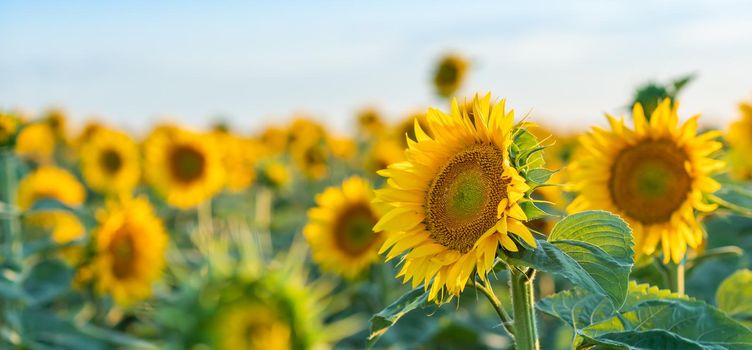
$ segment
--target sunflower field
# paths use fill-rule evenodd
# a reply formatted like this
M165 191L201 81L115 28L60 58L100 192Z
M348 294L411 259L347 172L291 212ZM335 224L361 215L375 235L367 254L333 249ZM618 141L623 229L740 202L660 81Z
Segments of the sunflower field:
M303 114L247 135L219 123L209 130L197 130L175 123L156 124L145 134L126 133L100 119L74 130L65 113L56 109L31 115L7 109L0 112L0 349L521 349L752 349L752 116L752 103L740 103L736 122L726 126L705 127L702 117L680 107L680 93L693 77L639 87L621 115L605 115L604 124L576 133L560 133L532 115L514 112L514 102L487 92L468 94L460 89L472 67L466 58L452 53L435 63L432 89L446 103L407 115L394 124L373 106L354 115L357 131L341 135Z

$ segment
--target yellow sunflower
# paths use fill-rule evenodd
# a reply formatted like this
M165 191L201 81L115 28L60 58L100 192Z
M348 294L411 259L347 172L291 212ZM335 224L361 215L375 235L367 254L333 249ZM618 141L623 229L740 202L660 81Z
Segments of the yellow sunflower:
M45 164L51 162L55 149L56 138L54 133L48 124L36 122L28 125L21 130L17 136L15 148L15 152L20 156L24 158L29 159L41 164Z
M375 172L386 168L391 164L405 160L405 152L399 141L391 137L383 136L373 140L373 141L367 151L365 159L365 167L367 171Z
M225 188L233 192L240 192L248 188L256 178L255 166L259 159L263 157L267 152L262 144L254 139L243 138L229 133L219 132L215 132L214 134L222 151L222 162L225 169L225 175L226 181Z
M612 130L597 128L581 138L582 152L570 167L573 188L579 194L567 209L571 212L592 209L605 209L620 215L629 223L634 232L636 255L653 255L660 242L665 262L681 262L688 247L697 248L703 243L704 235L694 211L710 212L717 206L706 203L704 195L718 190L721 186L709 176L724 166L723 162L709 158L723 146L714 140L720 132L708 132L697 136L697 121L699 116L694 116L679 127L677 111L678 104L666 99L656 108L648 122L640 105L636 104L633 109L634 129L630 129L623 121L607 115Z
M93 235L95 255L92 265L92 269L96 292L103 294L111 294L117 303L125 305L147 298L151 295L152 286L161 276L164 265L164 257L168 241L168 237L161 221L154 212L149 202L144 197L134 199L125 199L121 202L109 202L106 210L97 214L99 225Z
M469 67L469 62L461 56L453 54L449 54L442 58L439 62L434 74L433 82L438 94L443 97L450 97L459 89L465 78L466 72Z
M351 160L354 156L358 148L352 138L344 137L330 135L327 139L327 146L331 151L332 155L340 159L345 160Z
M378 173L388 178L386 188L376 191L376 201L389 207L389 211L379 220L373 230L389 232L380 252L389 251L386 258L391 259L405 252L401 269L398 275L417 286L421 284L427 289L432 285L428 300L434 300L444 288L453 295L459 295L474 272L483 280L492 267L499 246L508 251L518 251L519 247L509 233L514 234L527 244L535 248L536 244L533 236L523 223L528 218L520 206L530 188L511 160L510 149L515 131L513 111L505 112L505 100L493 105L489 94L482 98L476 96L473 100L474 120L453 101L450 115L435 109L429 109L427 114L428 124L434 136L428 136L416 121L415 128L417 142L410 142L405 161L391 165Z
M69 212L60 210L53 210L49 211L37 212L25 216L25 222L34 227L50 232L52 241L58 244L63 245L74 241L83 238L85 234L85 228L77 216ZM65 247L60 252L63 259L72 265L77 264L81 257L83 252L82 247L77 246Z
M356 118L357 123L358 131L361 135L370 137L380 135L385 129L385 124L382 117L380 113L377 109L373 108L365 108L357 113Z
M731 168L731 174L734 178L743 180L752 179L752 104L747 103L743 103L739 105L741 114L741 118L730 125L727 136L730 147L728 154L729 164Z
M18 129L20 122L15 116L7 114L0 112L0 148L9 144L16 133Z
M309 221L303 230L305 236L311 248L314 261L324 270L336 273L348 278L354 278L378 259L378 250L383 240L383 234L375 233L371 230L382 214L372 202L373 198L373 190L365 179L358 177L352 177L345 180L340 188L334 187L329 187L316 197L317 207L310 209L308 213Z
M403 149L407 148L407 141L408 137L411 141L416 141L415 130L414 125L416 120L424 131L430 136L432 135L427 122L426 114L422 112L419 112L411 114L395 126L394 131L395 138L399 141Z
M290 183L291 179L290 169L281 162L274 160L270 160L263 163L260 168L260 176L262 183L274 188L282 188L286 186Z
M292 333L289 321L284 319L279 313L268 305L260 303L245 302L226 309L219 313L216 320L217 330L217 341L218 349L246 349L257 350L276 349L280 350L292 349Z
M259 139L268 151L273 154L280 154L284 152L287 146L288 142L288 138L287 131L282 128L274 126L269 126L263 130L259 137Z
M18 187L18 205L21 210L29 210L37 200L53 199L71 207L78 207L84 202L86 195L85 189L77 179L70 173L62 169L51 166L42 166L21 180Z
M99 192L111 194L130 194L139 182L141 173L139 147L126 133L99 127L80 148L82 174L90 188Z
M224 169L222 165L222 155L212 136L174 128L163 128L153 131L145 143L145 177L147 181L157 192L163 196L168 204L183 209L194 207L208 199L218 192L224 185Z

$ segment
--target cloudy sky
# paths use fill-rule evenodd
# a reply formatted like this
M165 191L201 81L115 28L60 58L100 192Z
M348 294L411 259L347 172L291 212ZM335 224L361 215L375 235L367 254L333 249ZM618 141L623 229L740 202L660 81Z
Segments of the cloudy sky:
M621 113L635 86L650 80L664 81L693 71L699 78L683 93L682 115L702 113L706 123L722 124L736 117L736 103L752 99L752 1L629 1L533 2L383 1L367 3L355 1L305 2L170 2L132 1L125 3L75 1L0 1L0 107L39 111L50 106L64 106L78 123L94 115L105 116L113 125L141 131L163 116L199 127L207 125L217 116L223 116L241 130L254 130L272 122L288 119L294 113L305 112L341 131L350 127L353 112L366 105L377 106L395 120L410 111L444 103L433 96L429 77L437 56L450 51L461 52L472 60L473 68L463 93L492 91L495 96L506 97L519 112L532 112L536 120L560 128L580 128L602 121L603 112Z

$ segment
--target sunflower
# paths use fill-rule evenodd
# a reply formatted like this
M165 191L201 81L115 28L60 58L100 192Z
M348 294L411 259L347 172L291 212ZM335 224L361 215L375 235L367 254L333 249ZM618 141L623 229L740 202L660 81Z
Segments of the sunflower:
M95 281L95 290L102 294L111 294L117 303L124 305L149 297L151 293L152 284L160 278L164 264L164 257L168 241L168 237L161 221L155 214L149 202L144 198L128 199L117 202L109 202L107 209L96 216L100 224L93 234L95 255L92 265L93 277Z
M84 202L86 195L85 189L77 179L70 173L62 169L50 166L42 166L21 180L18 187L18 205L21 210L27 210L31 208L36 201L47 199L56 200L70 207L78 207Z
M313 138L309 136L305 136L305 138L298 138L296 142L291 145L290 151L294 162L297 167L306 178L314 180L320 180L324 178L328 172L328 167L330 152L324 138Z
M723 146L714 140L720 132L708 132L697 136L697 115L678 127L677 102L672 106L671 100L666 99L656 108L648 122L641 106L637 103L633 109L634 129L629 129L623 121L607 115L612 130L597 128L581 138L582 151L570 168L572 187L579 194L567 209L571 212L592 209L604 209L621 215L631 225L635 238L636 255L652 255L660 242L665 262L681 262L688 247L697 248L703 243L704 235L695 213L712 211L716 206L705 202L704 195L718 190L721 186L709 176L724 166L723 162L709 157Z
M385 124L382 117L380 112L377 109L369 107L362 110L357 113L356 118L358 130L359 134L369 137L380 135L385 129Z
M383 241L382 233L373 233L372 229L380 217L381 212L371 203L373 199L373 190L365 179L358 177L351 177L343 182L341 188L329 187L316 197L317 207L310 209L308 213L309 221L303 230L305 236L312 250L313 258L323 270L334 272L348 278L354 278L378 259L378 249Z
M99 192L111 194L130 194L139 182L140 176L140 162L138 145L125 133L100 127L88 139L82 146L80 150L81 158L81 167L83 176L90 188Z
M742 117L730 125L727 136L727 139L730 146L728 157L731 168L731 175L735 178L743 180L752 178L752 149L752 104L746 103L741 103L739 107Z
M260 179L262 184L275 188L282 188L288 185L291 180L291 175L287 166L280 162L275 160L269 160L260 165Z
M452 95L459 89L465 78L466 72L469 66L469 62L464 58L454 54L449 54L442 58L439 62L435 71L433 81L438 94L443 97L449 97Z
M367 151L365 159L365 168L369 171L376 172L387 167L391 164L403 161L405 159L404 150L399 141L392 137L382 136L373 141Z
M444 288L452 295L459 295L474 272L483 280L492 267L500 244L507 251L518 251L520 242L512 238L511 233L530 246L535 247L536 243L532 234L522 222L528 220L520 204L526 200L526 192L530 189L510 154L513 136L520 129L514 129L514 111L505 112L505 100L492 105L490 94L482 98L477 96L473 99L474 119L460 109L455 99L449 115L435 109L429 109L427 114L428 124L434 135L429 137L419 124L415 124L416 142L411 142L406 153L407 161L393 164L378 173L388 178L386 188L376 191L376 201L390 208L373 230L389 232L380 252L388 251L387 261L405 252L402 267L398 275L417 286L422 283L427 290L432 283L429 300L434 300Z
M330 135L327 139L327 146L331 151L332 155L340 159L345 160L352 160L358 148L352 138L344 137Z
M246 302L235 305L222 311L217 318L217 336L218 349L256 349L260 350L269 349L292 349L292 333L290 325L280 314L266 304Z
M229 133L219 132L215 132L214 134L222 151L222 162L225 169L226 179L225 188L233 192L241 192L250 186L256 178L256 174L255 167L258 160L266 154L266 150L262 144L254 139L246 139Z
M220 190L224 184L224 170L222 166L222 154L217 147L213 138L208 135L201 134L185 130L169 127L154 130L145 143L145 178L152 187L165 198L168 204L183 209L191 208L210 198Z
M64 245L83 238L85 234L85 228L81 222L75 214L61 210L44 211L35 212L25 216L25 222L32 227L41 229L50 233L51 240L57 244ZM72 265L77 264L81 257L83 252L80 246L63 247L60 252L63 259Z
M20 122L15 116L1 112L0 113L0 147L2 147L10 144L18 129Z
M288 136L286 130L282 128L274 126L269 126L263 130L259 137L260 141L271 154L280 154L284 152L287 146L288 140Z
M49 126L55 136L61 140L65 140L67 131L67 119L65 111L61 109L52 109L47 111L45 115L42 120Z
M16 141L15 151L19 156L36 162L42 164L50 163L54 155L56 139L55 134L48 124L36 122L28 125L19 131Z
M414 141L416 141L415 129L414 124L417 121L422 129L430 136L432 135L427 122L426 114L422 112L417 112L409 115L394 127L394 136L400 143L403 149L408 148L407 139Z

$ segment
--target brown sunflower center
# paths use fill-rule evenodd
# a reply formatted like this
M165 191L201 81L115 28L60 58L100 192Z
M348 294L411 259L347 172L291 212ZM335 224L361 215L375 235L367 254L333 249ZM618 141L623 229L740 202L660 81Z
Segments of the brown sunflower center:
M175 179L187 183L192 182L200 178L205 172L206 159L202 153L192 147L183 145L174 148L171 153L168 160L171 173Z
M426 228L434 240L445 247L462 252L469 251L480 236L497 223L497 208L502 199L507 198L506 187L510 181L502 177L504 157L502 151L495 146L484 144L471 147L455 155L441 170L430 185L426 198Z
M692 179L685 169L685 164L688 160L687 153L670 140L649 140L624 149L616 158L612 167L609 182L609 189L611 197L617 207L629 216L645 224L652 224L668 221L673 213L682 205L691 190Z
M112 271L115 277L119 279L124 279L133 275L135 271L135 249L133 239L128 229L124 227L117 231L114 236L108 247L109 253L112 258Z
M119 152L112 149L108 149L100 154L99 160L100 166L104 169L106 173L111 174L115 174L121 169L123 162L122 158Z
M340 216L336 221L334 228L334 232L336 236L336 242L339 248L343 251L352 256L357 256L368 250L377 241L378 235L371 230L378 220L367 203L358 203L343 211Z
M458 80L459 74L459 68L455 61L444 61L439 67L436 79L438 83L443 84L449 85L453 84Z

